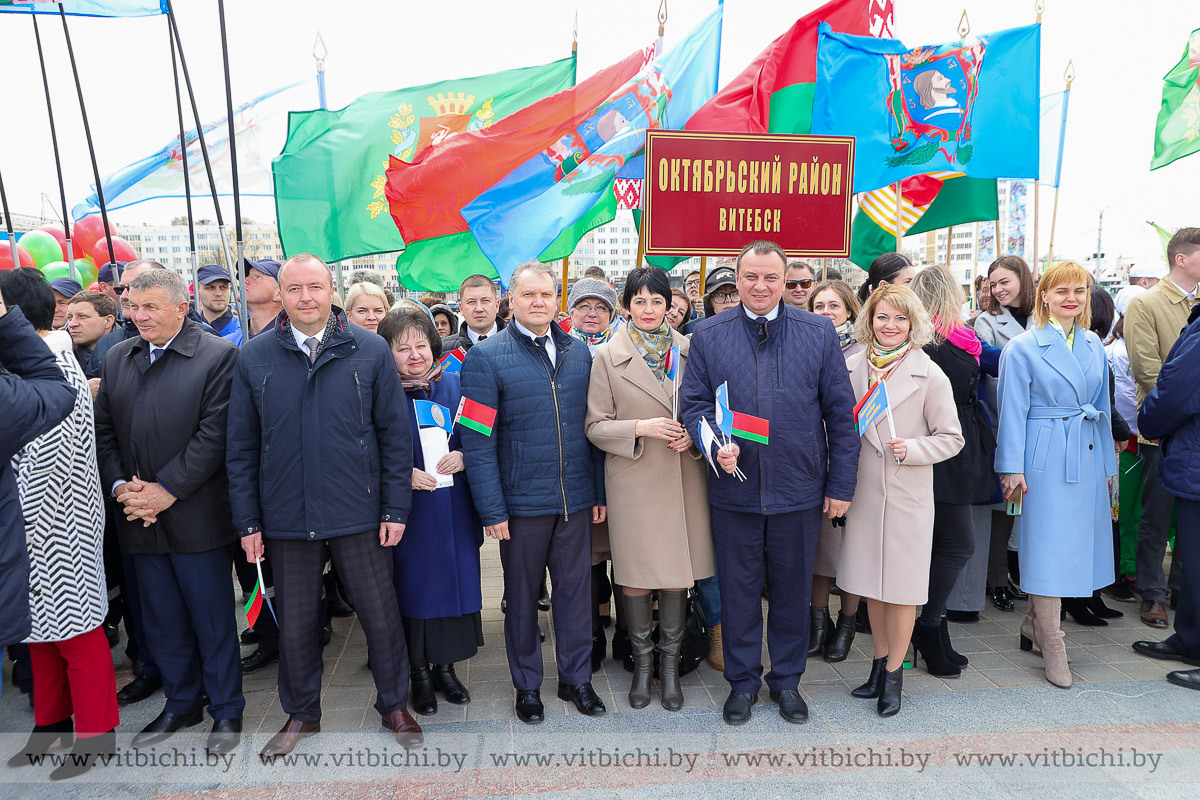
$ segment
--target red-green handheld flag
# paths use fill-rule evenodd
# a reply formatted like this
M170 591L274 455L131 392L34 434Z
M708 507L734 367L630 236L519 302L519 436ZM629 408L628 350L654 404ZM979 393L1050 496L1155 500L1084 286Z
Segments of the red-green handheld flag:
M740 412L732 411L733 435L760 443L765 445L769 443L769 420Z
M270 599L266 594L263 588L263 575L260 561L256 563L258 577L250 597L245 604L244 608L250 629L254 627L260 614L265 600L267 607L278 625L278 620Z
M465 396L460 398L460 403L455 418L455 424L459 424L488 436L492 435L497 411L485 405L471 400Z

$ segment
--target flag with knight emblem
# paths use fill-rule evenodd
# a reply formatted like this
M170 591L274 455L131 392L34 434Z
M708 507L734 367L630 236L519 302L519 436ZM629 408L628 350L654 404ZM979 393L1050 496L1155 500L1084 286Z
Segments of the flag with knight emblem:
M389 215L384 194L385 172L390 156L409 162L425 147L466 131L482 130L518 110L575 84L575 55L550 64L364 95L342 109L292 112L289 117L287 141L272 165L279 231L286 256L308 251L330 262L358 256L403 250L406 244ZM405 283L408 289L430 289L446 287Z

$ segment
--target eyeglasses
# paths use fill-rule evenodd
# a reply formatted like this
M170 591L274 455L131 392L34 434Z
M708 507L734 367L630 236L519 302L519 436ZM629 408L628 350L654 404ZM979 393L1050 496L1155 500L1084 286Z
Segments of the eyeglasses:
M700 280L698 278L685 281L685 287L699 286Z
M739 301L739 294L736 290L732 292L720 293L713 293L709 298L715 303L734 303Z
M807 289L811 288L814 283L814 279L796 279L785 281L785 286L788 291L792 291L799 286L800 288Z
M609 308L605 305L595 305L577 304L574 308L574 310L582 312L585 314L596 314L609 313Z

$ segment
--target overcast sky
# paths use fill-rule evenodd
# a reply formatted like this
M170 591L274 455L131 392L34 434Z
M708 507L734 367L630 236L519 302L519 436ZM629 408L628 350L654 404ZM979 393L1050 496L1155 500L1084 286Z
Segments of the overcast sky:
M611 0L583 3L519 0L228 0L227 9L235 103L314 74L313 41L319 30L328 48L327 79L330 108L343 106L362 94L552 61L569 55L573 17L578 7L580 79L650 42L656 33L658 0ZM1072 89L1055 248L1060 255L1084 258L1095 250L1098 214L1104 209L1104 249L1108 256L1162 255L1147 218L1171 228L1200 224L1200 153L1150 173L1149 166L1162 76L1179 60L1189 32L1200 25L1200 1L1160 0L1131 4L1126 0L1047 0L1042 35L1042 94L1061 90L1067 58L1074 59L1077 77ZM165 18L125 20L70 20L102 176L153 152L177 133ZM0 139L0 163L13 213L42 213L44 192L57 216L58 193L32 27L27 17L0 16L0 74L7 76ZM68 206L81 201L93 182L59 20L52 17L40 20L63 156ZM727 0L720 76L722 85L798 17L821 5L815 0ZM174 0L202 116L207 121L224 113L224 86L215 0ZM910 47L953 40L963 0L897 0L895 34ZM967 2L974 34L1033 23L1034 2ZM671 1L665 45L678 40L714 6L715 0ZM113 213L118 223L164 222L185 212L182 201L156 201ZM1047 249L1053 189L1042 189L1040 248ZM257 220L275 219L271 201L244 200L244 212ZM297 97L296 110L317 105L315 81ZM272 155L282 148L285 122L280 118L269 138ZM197 216L211 216L211 202L199 202Z

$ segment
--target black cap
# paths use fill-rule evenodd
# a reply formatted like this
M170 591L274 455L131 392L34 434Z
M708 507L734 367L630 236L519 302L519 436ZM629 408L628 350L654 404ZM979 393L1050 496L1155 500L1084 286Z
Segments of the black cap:
M730 285L736 287L736 276L734 268L725 266L715 268L707 273L705 283L705 290L706 294L712 293L719 287Z

